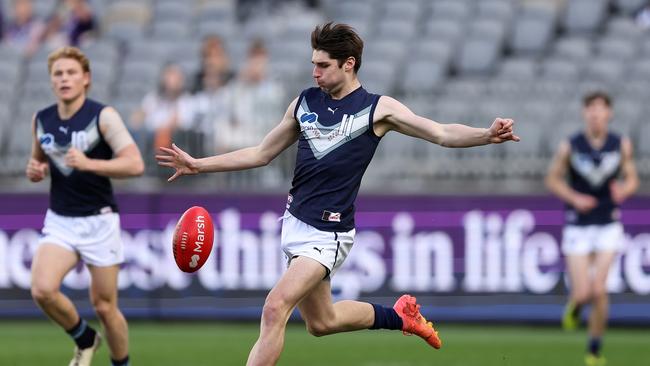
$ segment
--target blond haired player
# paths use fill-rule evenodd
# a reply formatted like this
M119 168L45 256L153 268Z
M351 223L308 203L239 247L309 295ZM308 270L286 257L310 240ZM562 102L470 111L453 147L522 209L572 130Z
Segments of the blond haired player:
M49 170L51 176L50 201L38 247L32 263L32 296L45 314L68 333L76 344L71 366L85 366L91 364L92 357L101 340L100 335L81 318L71 300L60 291L62 278L82 260L90 271L91 281L89 293L92 305L103 327L113 366L129 365L127 323L117 305L117 281L120 263L124 260L120 231L120 223L110 179L137 176L143 173L144 165L139 151L116 110L85 97L91 82L90 62L78 48L65 47L52 52L47 59L52 89L57 103L35 113L32 121L33 133L32 153L26 169L26 176L34 183L44 179Z

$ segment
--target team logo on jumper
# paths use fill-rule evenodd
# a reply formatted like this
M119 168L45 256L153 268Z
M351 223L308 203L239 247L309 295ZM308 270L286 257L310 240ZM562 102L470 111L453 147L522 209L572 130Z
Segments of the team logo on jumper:
M47 154L51 153L55 148L55 141L53 135L49 133L44 133L46 134L41 135L39 139L40 144L43 151Z
M599 165L592 158L590 154L576 153L571 153L571 164L573 167L592 187L597 188L601 186L608 178L615 174L619 167L621 159L621 155L619 151L601 153L603 154Z
M318 114L310 111L308 106L303 98L296 114L300 123L301 132L305 139L307 140L316 159L321 159L333 150L359 136L368 130L369 124L370 112L372 105L370 105L354 115L343 114L340 122L330 126L326 126L320 123Z

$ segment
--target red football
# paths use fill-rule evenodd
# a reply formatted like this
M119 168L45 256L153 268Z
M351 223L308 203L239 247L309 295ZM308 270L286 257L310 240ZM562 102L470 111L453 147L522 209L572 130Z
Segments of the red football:
M202 267L207 260L212 250L214 231L212 219L209 214L203 207L198 206L194 206L185 211L177 223L173 238L173 245L172 247L175 261L178 267L183 271L189 273L195 272Z

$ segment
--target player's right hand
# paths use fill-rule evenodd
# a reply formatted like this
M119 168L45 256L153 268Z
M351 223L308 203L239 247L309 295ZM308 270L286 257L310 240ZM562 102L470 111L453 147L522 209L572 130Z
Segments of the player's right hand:
M578 193L574 197L572 205L579 213L586 214L592 210L596 207L598 203L595 197L586 194Z
M489 133L490 143L497 144L502 143L508 141L520 142L520 137L514 134L513 128L514 122L512 119L496 118L489 129Z
M47 173L48 165L46 162L42 162L37 160L31 157L26 168L26 175L30 181L34 182L38 182L44 179Z
M159 165L173 168L177 171L167 180L170 182L182 175L194 175L199 173L195 158L194 158L174 144L172 144L172 148L160 147L160 151L165 154L155 156Z

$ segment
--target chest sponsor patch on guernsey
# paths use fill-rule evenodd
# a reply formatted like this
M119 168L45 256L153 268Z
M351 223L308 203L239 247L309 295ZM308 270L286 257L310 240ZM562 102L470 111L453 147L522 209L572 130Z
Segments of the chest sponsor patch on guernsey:
M326 210L324 211L323 212L322 219L323 221L334 222L340 222L341 220L341 215L340 213L332 212Z

